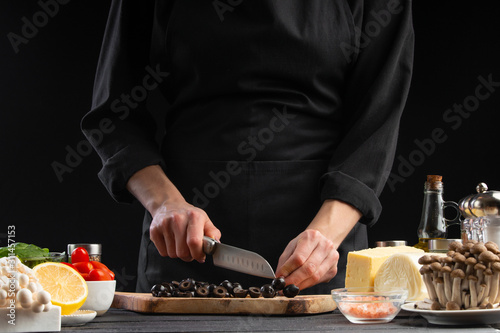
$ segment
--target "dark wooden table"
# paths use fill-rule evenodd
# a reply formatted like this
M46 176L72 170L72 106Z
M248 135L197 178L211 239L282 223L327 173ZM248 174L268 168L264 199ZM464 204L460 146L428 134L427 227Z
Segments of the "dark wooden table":
M338 312L315 315L299 316L251 316L229 315L189 315L141 314L119 309L111 309L104 315L96 318L83 326L73 327L62 327L62 332L194 332L285 332L289 331L314 332L349 331L354 332L367 331L371 333L384 332L400 332L404 331L421 332L499 332L500 324L491 325L459 327L455 326L441 326L429 324L424 318L416 314L405 311L401 311L397 318L388 324L376 324L366 325L352 324Z

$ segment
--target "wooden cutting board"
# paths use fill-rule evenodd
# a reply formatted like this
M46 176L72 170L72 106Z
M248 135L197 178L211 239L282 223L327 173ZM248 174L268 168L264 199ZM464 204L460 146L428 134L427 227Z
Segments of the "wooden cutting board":
M287 298L283 296L272 298L199 298L198 297L190 298L171 297L167 298L155 297L148 293L115 292L114 300L111 307L124 309L142 313L188 314L251 314L274 315L292 315L315 314L329 312L333 311L337 306L330 295L300 295L293 298Z

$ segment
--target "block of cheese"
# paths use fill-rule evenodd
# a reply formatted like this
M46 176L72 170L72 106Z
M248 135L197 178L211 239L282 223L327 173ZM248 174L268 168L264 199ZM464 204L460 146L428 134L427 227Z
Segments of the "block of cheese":
M363 287L374 286L374 282L375 276L379 268L385 261L388 258L392 255L398 253L417 253L421 255L425 253L423 250L408 246L396 246L394 247L384 247L374 248L356 251L352 251L348 253L345 283L345 288L354 287Z
M408 290L408 294L407 301L418 301L422 300L428 296L426 287L422 277L419 271L421 267L417 260L423 255L420 253L398 253L392 255L385 260L376 273L374 281L374 285L375 291L382 291L389 290L393 288L402 288Z

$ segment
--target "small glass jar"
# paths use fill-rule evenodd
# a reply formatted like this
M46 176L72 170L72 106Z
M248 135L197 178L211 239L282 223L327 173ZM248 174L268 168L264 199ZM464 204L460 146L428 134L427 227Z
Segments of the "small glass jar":
M102 246L101 244L77 243L79 244L68 244L67 249L68 257L68 261L71 261L71 254L73 250L79 247L85 248L89 254L90 260L93 261L101 262Z
M461 239L430 239L428 242L428 246L429 252L434 253L446 253L450 250L449 249L448 247L450 243L455 242L453 241L461 242Z
M403 240L391 240L387 241L377 241L376 243L376 247L387 247L402 246L406 246L407 244L407 242Z

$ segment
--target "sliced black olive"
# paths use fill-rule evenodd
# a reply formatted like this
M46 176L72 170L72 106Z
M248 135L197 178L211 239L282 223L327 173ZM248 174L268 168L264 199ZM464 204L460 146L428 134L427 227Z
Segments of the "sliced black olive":
M195 286L196 288L200 287L205 286L205 287L209 285L209 284L210 283L201 281L197 281L195 282Z
M188 291L180 291L178 292L177 293L177 297L193 297L193 296L192 292Z
M239 298L245 298L247 296L248 292L248 290L247 289L243 289L240 287L236 288L233 288L233 293L234 297Z
M213 291L213 293L214 297L221 298L222 298L226 297L227 291L223 286L217 286Z
M277 291L279 290L283 290L285 286L285 278L283 277L280 277L273 279L272 283L272 287Z
M225 281L221 282L220 286L224 287L227 291L227 292L232 293L233 289L233 284L228 280L223 280Z
M155 284L151 289L152 294L153 292L157 292L162 291L162 285L160 284Z
M174 288L174 289L179 287L180 283L180 282L173 280L171 283Z
M300 290L296 285L292 284L287 286L283 289L283 295L289 298L292 298L298 295L300 291Z
M152 296L156 297L160 297L159 294L159 292L154 290L152 292Z
M181 281L178 288L182 291L189 291L194 290L194 285L195 287L194 281L191 279L186 279Z
M256 287L250 287L248 290L249 294L251 297L252 298L259 298L261 296L261 292L260 288Z
M197 297L208 297L209 295L209 291L207 287L203 286L198 286L200 287L197 287L195 292Z
M171 293L164 290L165 291L162 291L158 292L158 297L172 297L172 294Z
M218 286L214 284L210 284L209 283L208 288L209 293L213 293L214 289Z
M261 289L262 296L265 298L271 298L275 297L276 293L276 292L274 289L271 284L266 284L262 286Z
M166 282L165 282L160 285L164 288L161 290L171 293L174 289L174 288L170 283Z
M234 282L233 284L232 282L233 289L239 288L243 289L242 285L238 282Z

